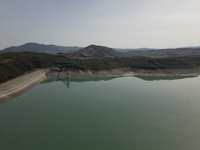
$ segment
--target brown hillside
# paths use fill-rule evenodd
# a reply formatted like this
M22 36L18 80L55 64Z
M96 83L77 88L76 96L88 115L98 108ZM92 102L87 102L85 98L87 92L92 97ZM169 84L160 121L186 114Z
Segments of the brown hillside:
M70 52L64 53L63 54L68 57L120 57L121 55L121 53L114 50L114 49L102 46L91 45L89 46L79 50Z

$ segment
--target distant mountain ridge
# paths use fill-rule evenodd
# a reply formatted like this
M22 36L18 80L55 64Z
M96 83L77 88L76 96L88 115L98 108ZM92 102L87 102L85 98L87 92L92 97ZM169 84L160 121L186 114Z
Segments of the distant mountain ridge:
M167 49L158 49L156 50L152 49L148 49L144 48L137 50L120 52L115 50L114 49L102 46L91 45L87 47L76 51L74 51L63 53L66 57L81 57L85 58L90 57L130 57L137 56L156 57L177 57L191 55L200 55L200 48L196 47L197 48L187 48Z
M121 52L135 51L144 51L151 50L155 50L157 49L147 48L138 48L134 49L128 48L112 48L115 50Z
M76 51L68 52L62 54L66 56L69 57L120 57L121 55L121 53L117 51L114 50L114 49L103 46L89 45L91 46L86 47L82 49L80 49Z
M26 43L26 44L19 46L13 46L0 51L0 55L1 53L12 52L22 52L29 51L38 53L42 53L57 54L64 55L68 57L82 57L86 58L91 57L130 57L137 56L158 57L175 57L191 55L200 55L200 46L192 47L193 46L187 47L176 48L162 49L153 49L147 48L131 49L111 48L103 46L91 45L87 47L83 48L84 47L70 46L63 46L49 45L34 43Z
M19 46L12 46L1 51L1 53L12 52L22 52L29 51L39 53L43 53L56 54L60 52L64 52L77 50L83 47L79 47L75 46L73 47L67 46L63 46L49 45L34 43L26 43L26 44Z
M191 46L189 47L185 47L171 48L165 48L161 49L151 48L137 48L133 49L129 48L113 48L114 50L122 52L135 51L142 51L157 50L169 50L184 49L200 49L200 46Z
M168 49L162 49L152 50L154 49L150 50L136 51L130 51L122 53L122 57L129 57L138 56L155 57L178 57L192 55L200 55L200 48L196 47L194 49L194 47L192 48L186 47L184 48Z

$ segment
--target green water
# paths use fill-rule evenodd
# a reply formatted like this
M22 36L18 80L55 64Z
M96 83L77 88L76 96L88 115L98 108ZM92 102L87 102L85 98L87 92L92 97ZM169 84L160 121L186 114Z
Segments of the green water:
M119 78L111 78L75 79L68 81L60 81L48 80L37 86L23 95L5 103L0 106L0 149L3 150L200 150L200 77L188 78L177 80L170 80L148 81L133 77L121 77Z

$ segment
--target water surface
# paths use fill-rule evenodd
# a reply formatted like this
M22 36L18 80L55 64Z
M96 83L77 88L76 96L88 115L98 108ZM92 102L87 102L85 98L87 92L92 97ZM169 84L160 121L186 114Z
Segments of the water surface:
M131 150L135 149L140 150L182 150L187 149L196 150L200 149L200 92L200 77L180 79L181 80L160 80L148 81L133 77L121 77L117 78L93 78L66 80L47 80L23 95L5 103L0 106L0 149L5 150L62 150Z

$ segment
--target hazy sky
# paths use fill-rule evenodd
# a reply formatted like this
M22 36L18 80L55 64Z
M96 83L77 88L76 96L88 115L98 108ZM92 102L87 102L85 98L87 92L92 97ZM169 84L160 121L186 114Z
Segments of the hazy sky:
M18 46L30 42L35 42L43 44L53 44L63 46L86 46L93 44L116 48L143 48L141 47L156 48L181 47L188 46L200 46L200 0L0 0L0 50L10 46Z

